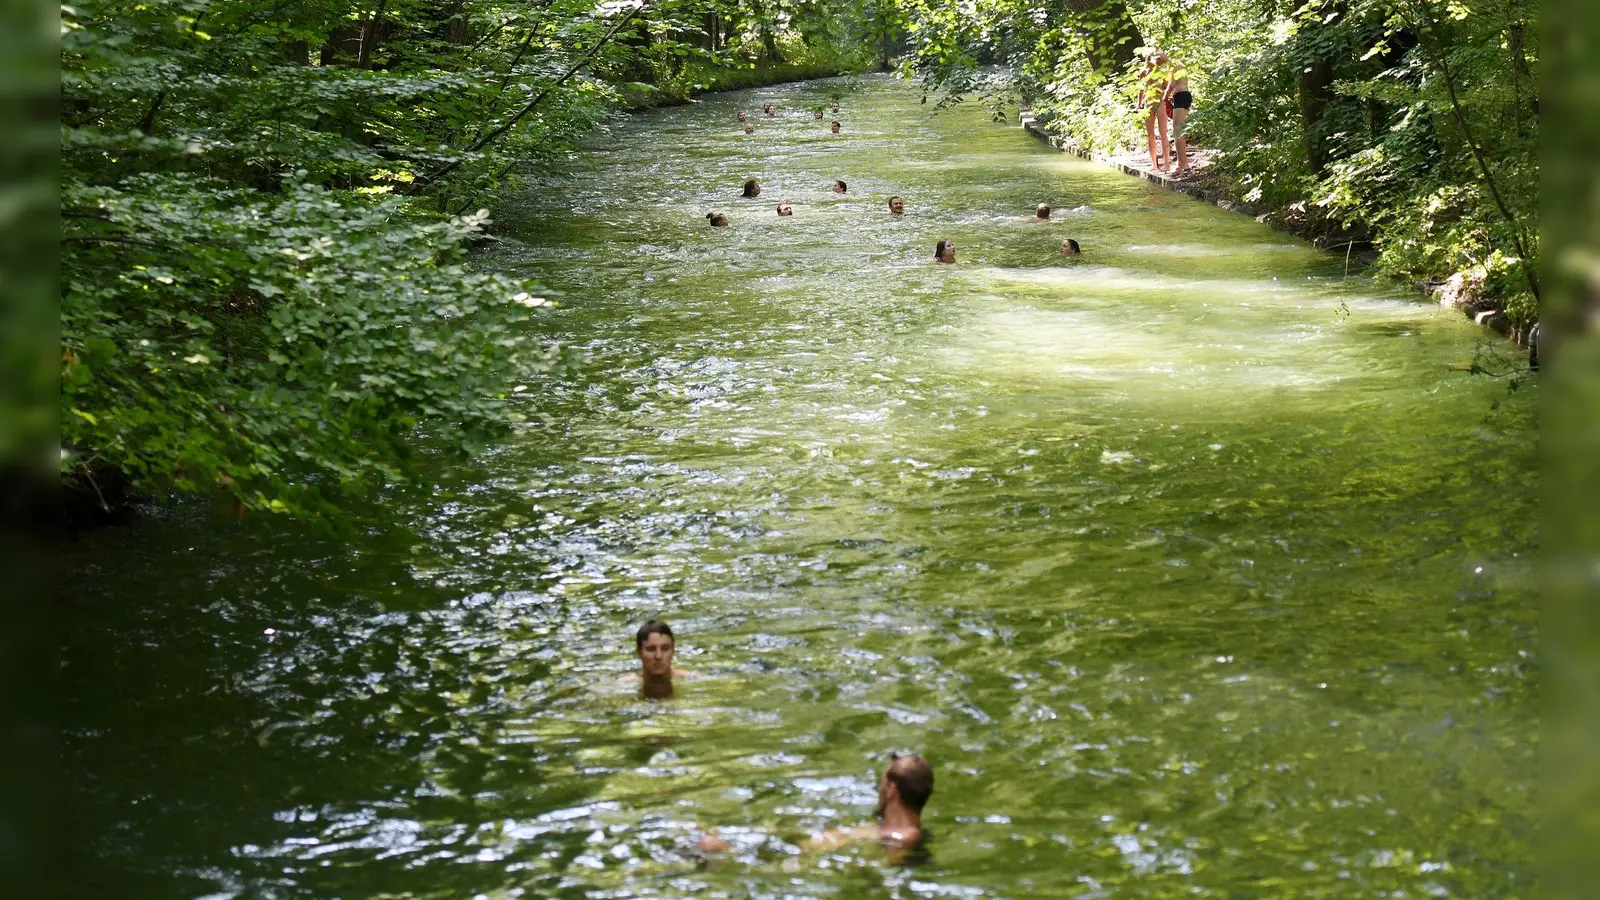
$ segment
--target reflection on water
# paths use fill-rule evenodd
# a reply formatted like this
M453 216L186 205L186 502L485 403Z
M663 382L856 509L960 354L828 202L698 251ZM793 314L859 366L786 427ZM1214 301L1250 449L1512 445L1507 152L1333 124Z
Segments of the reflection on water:
M1044 149L968 109L930 116L912 88L869 77L844 102L845 135L822 137L798 114L734 136L733 111L812 102L830 87L791 84L623 120L593 157L505 199L505 242L485 264L538 274L564 302L545 327L586 362L525 392L533 422L470 464L440 461L430 491L389 491L360 514L360 534L339 541L273 522L220 523L204 509L178 508L136 528L92 534L68 552L73 623L63 669L75 832L97 861L75 877L98 896L580 897L1497 896L1530 891L1534 821L1531 398L1462 374L1477 334L1462 321L1343 274L1343 263L1237 217ZM921 751L938 775L926 822L939 840L923 866L885 867L873 847L806 855L805 834L867 819L886 753ZM701 672L671 703L642 703L617 681L634 667L632 629L658 615L674 625L678 665ZM707 866L691 849L713 827L733 846L729 861ZM934 267L934 242L956 239L961 263ZM762 178L761 201L736 197L746 177ZM1082 261L1056 255L1065 236L1084 243ZM1027 221L1037 201L1058 209L1055 222ZM887 195L906 197L904 218L886 214Z

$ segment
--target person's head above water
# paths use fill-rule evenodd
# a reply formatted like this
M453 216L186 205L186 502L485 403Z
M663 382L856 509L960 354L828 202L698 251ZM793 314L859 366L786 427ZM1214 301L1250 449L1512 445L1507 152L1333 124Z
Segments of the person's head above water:
M892 196L888 201L888 208L891 213L897 215L903 214L904 210L904 203L902 198L898 196Z
M640 679L642 696L647 699L666 699L674 696L673 675L686 673L677 672L673 667L673 658L675 650L675 638L669 625L663 621L652 619L643 624L636 632L636 655L641 662Z
M1051 210L1050 206L1045 203L1040 203L1036 206L1035 213L1036 219L1043 220L1050 218Z
M770 103L766 103L763 108L764 112L768 115L774 115L775 113L773 105Z
M643 624L636 632L636 654L642 663L642 676L647 679L669 679L673 673L672 660L675 648L675 640L671 627L664 621L652 619Z
M823 112L820 109L815 112L815 120L823 120L824 116Z
M791 205L789 201L786 200L779 203L777 207L777 216L790 216L793 214Z
M937 262L944 263L955 263L955 245L953 241L948 239L941 239L936 246L936 253L935 258Z
M746 123L743 127L743 132L746 134L751 134L754 132L754 128L752 124Z
M1068 238L1062 242L1060 249L1061 255L1078 255L1082 252L1079 243L1074 239Z
M879 818L886 837L892 837L909 845L921 841L920 816L933 791L934 775L928 763L918 754L891 754L891 760L880 782L875 815Z
M744 182L742 196L746 198L758 197L761 191L759 183L755 179L751 179Z
M832 184L831 191L835 193L847 193L847 186L845 182L841 180L835 180Z
M836 120L831 122L830 129L831 133L839 133L841 129L841 125L839 121Z
M726 226L730 223L724 214L712 212L706 214L706 218L711 226L717 227Z
M746 120L746 113L742 111L738 111L736 114L737 119L742 122Z

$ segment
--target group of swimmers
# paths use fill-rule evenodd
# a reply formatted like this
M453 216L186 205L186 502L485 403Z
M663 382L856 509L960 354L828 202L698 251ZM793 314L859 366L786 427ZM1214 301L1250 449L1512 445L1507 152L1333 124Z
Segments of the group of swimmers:
M894 753L879 782L874 825L833 829L814 836L805 842L806 849L827 852L859 841L876 840L882 844L891 859L900 860L921 845L925 836L921 823L921 813L932 793L934 777L931 767L920 755ZM674 668L675 637L669 623L653 619L640 626L635 635L640 671L628 679L639 681L641 698L657 701L671 699L675 694L674 678L692 677L694 673ZM720 854L730 850L729 844L714 832L701 836L696 847L703 854Z
M937 242L934 257L936 263L952 264L956 262L954 240L942 239ZM758 198L762 192L758 180L750 179L744 182L741 195L742 200ZM1060 245L1060 254L1064 256L1076 256L1082 253L1078 240L1067 238ZM724 227L730 225L730 221L726 214L719 212L708 212L705 217L711 227ZM905 208L904 199L897 195L888 198L887 204L890 214L897 216L904 214ZM1035 221L1045 221L1050 219L1051 209L1047 203L1039 203L1035 208ZM783 200L776 205L777 216L785 217L794 215L791 201ZM845 194L849 190L844 180L834 180L829 188L833 194ZM736 114L746 134L754 133L754 126L748 122L746 112L740 111ZM776 110L770 102L763 106L763 113L768 117L776 116ZM835 119L830 126L830 131L835 134L841 133L841 123ZM820 109L815 112L815 118L820 121L824 114ZM831 109L836 115L840 108L835 104Z
M737 114L738 121L742 124L742 129L745 134L753 134L755 129L753 124L749 122L746 113L740 110ZM763 108L764 115L774 118L777 114L775 107L770 103L766 103ZM838 135L841 131L841 122L837 120L832 120L829 127L831 133ZM815 111L814 118L819 121L825 117L820 109ZM832 112L836 114L840 111L836 103L832 108Z

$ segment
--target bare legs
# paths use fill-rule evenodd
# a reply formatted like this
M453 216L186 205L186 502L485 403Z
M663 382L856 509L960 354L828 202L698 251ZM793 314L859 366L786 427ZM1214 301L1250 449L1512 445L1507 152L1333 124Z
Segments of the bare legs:
M1177 156L1175 169L1173 174L1177 176L1187 175L1190 170L1187 155L1187 142L1184 131L1189 112L1188 108L1175 108L1172 113L1173 131Z
M1164 170L1164 162L1157 157L1157 141L1154 109L1147 108L1145 119L1145 127L1150 165L1153 170Z
M1151 106L1151 117L1148 121L1153 121L1155 131L1159 139L1160 149L1160 154L1156 164L1156 170L1165 172L1168 167L1165 163L1170 157L1170 150L1167 125L1168 119L1164 103L1162 99L1158 97Z

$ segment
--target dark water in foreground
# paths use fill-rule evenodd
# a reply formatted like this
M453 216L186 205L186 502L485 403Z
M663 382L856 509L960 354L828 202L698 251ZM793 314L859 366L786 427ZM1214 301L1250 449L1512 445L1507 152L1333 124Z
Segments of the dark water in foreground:
M528 412L544 417L470 464L442 466L435 490L384 496L357 539L333 542L278 523L229 522L191 508L92 535L67 551L66 746L73 837L94 859L71 877L82 894L111 897L1526 897L1533 885L1536 635L1532 571L1532 397L1462 371L1482 337L1462 320L1343 274L1343 264L1250 221L1053 152L967 108L933 116L908 86L870 80L776 87L628 119L567 173L508 198L505 243L488 264L539 274L565 299L547 329L588 358L576 372L527 385ZM797 850L806 831L865 820L886 752L919 749L936 767L931 861L915 869L885 867L869 847L818 858ZM645 706L614 689L630 662L630 628L659 614L680 631L680 664L705 674L678 703ZM844 88L844 135L828 136L799 108ZM736 845L735 859L706 869L687 848L710 825ZM938 237L957 240L958 266L930 263ZM1040 199L1064 211L1048 226L1024 220ZM1066 235L1090 251L1075 265L1054 255ZM751 174L767 186L760 202L734 199ZM760 119L751 138L733 129L738 107ZM883 213L889 193L907 197L904 220ZM757 114L766 99L787 107L776 123ZM701 217L716 208L734 223L713 231Z

